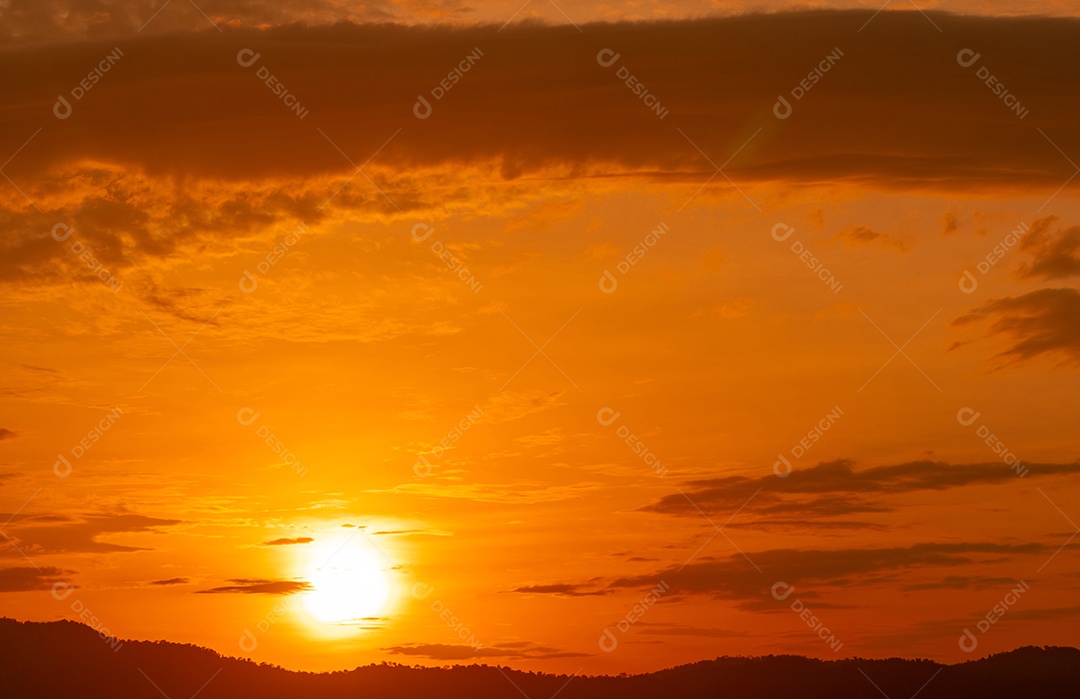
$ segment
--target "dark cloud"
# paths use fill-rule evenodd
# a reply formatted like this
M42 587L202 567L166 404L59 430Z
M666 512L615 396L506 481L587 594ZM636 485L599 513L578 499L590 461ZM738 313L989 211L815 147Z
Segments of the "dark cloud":
M825 520L851 515L886 512L895 509L889 500L905 493L1004 483L1015 479L1015 473L1002 463L952 464L929 461L920 461L856 470L851 460L840 460L794 470L785 478L777 478L771 471L760 477L732 476L688 482L687 492L665 496L641 509L645 511L672 515L699 516L698 507L707 512L732 513L745 505L734 525L851 528L867 526L864 522ZM1032 477L1045 477L1080 473L1080 463L1066 464L1026 464Z
M291 25L256 31L239 27L257 15L267 27L279 17L262 2L221 11L237 21L216 32L190 7L170 6L152 25L154 31L185 14L206 32L132 35L123 41L123 55L62 121L53 116L53 104L117 47L112 40L13 47L0 51L0 103L5 125L0 152L14 154L0 188L0 281L101 283L68 247L77 243L144 302L176 317L205 320L191 310L191 298L156 292L150 275L135 274L146 262L171 256L235 252L249 238L302 221L315 226L344 209L374 221L444 210L451 201L479 209L513 198L503 180L521 179L533 188L576 179L605 184L619 177L696 188L737 151L724 172L741 186L836 181L881 187L1054 192L1072 167L1045 138L1001 104L974 72L956 63L958 49L973 45L1024 77L1023 101L1065 153L1080 153L1080 130L1067 128L1080 108L1080 82L1065 48L1080 41L1080 23L1071 19L997 18L931 14L947 32L948 46L918 12L885 12L874 19L873 32L857 32L871 14L865 11L803 12L661 22L591 24L580 34L571 27L522 24L498 26ZM50 0L57 13L22 9L7 24L42 25L41 31L106 36L153 13L150 5L64 13L65 1ZM845 54L783 121L772 113L778 95L788 94L835 46ZM413 115L415 101L479 46L484 55L422 121ZM660 121L597 55L605 47L620 53L618 65L633 73L670 112ZM236 56L242 47L259 53L258 65L271 72L309 112L302 121ZM57 221L71 225L76 237L61 245L49 233ZM726 178L714 178L700 196L733 194ZM376 151L362 178L340 187ZM311 8L304 21L316 21L321 12Z
M941 221L942 230L943 234L948 235L954 233L959 230L960 224L956 212L950 210L945 212L942 216Z
M13 438L17 436L15 432L11 430L4 428L0 428L0 440L8 439Z
M819 11L664 22L592 24L581 33L568 26L409 27L385 25L286 26L262 31L239 29L127 39L122 57L62 123L52 115L52 104L115 47L109 42L26 48L0 53L8 153L41 127L43 131L4 171L22 184L65 165L91 160L155 174L252 179L351 173L362 163L401 127L402 133L378 155L371 167L399 169L497 163L506 178L554 167L580 175L652 173L659 179L700 183L715 170L675 127L679 126L714 162L724 162L760 127L762 133L724 171L737 182L851 180L901 186L1013 186L1057 189L1072 167L1051 144L997 100L974 72L957 64L957 51L972 45L1024 78L1024 105L1045 124L1072 124L1080 99L1067 48L1080 40L1080 23L1068 19L974 17L933 13L949 39L946 43L919 12L883 12L866 34L857 31L870 14L863 11ZM787 94L836 46L845 53L784 122L772 114L778 95ZM413 115L413 104L477 46L484 55L422 122ZM310 115L300 121L236 55L245 46L261 54L258 60L298 97ZM596 55L605 47L621 53L617 63L636 75L670 112L662 122ZM1080 153L1080 136L1066 127L1046 129L1065 153Z
M189 583L191 579L184 577L175 577L173 578L152 581L148 584L156 586L165 586L185 584Z
M263 579L230 579L231 585L196 591L196 594L224 594L233 593L256 594L289 595L312 589L311 583L303 581L269 580Z
M746 602L753 608L773 601L769 587L779 579L797 587L799 596L808 599L819 596L822 589L862 587L883 580L883 574L891 575L928 567L957 567L1005 556L1024 556L1045 553L1049 550L1042 544L951 543L919 543L907 547L813 550L777 549L748 553L749 560L739 553L721 559L697 561L681 566L673 566L648 574L618 578L607 583L609 589L652 588L664 581L671 586L671 595L707 595L717 598ZM815 602L815 606L825 608L825 603Z
M311 537L299 537L295 538L281 538L265 541L260 545L265 546L273 546L296 545L312 543L315 540Z
M764 530L782 528L793 532L804 531L810 532L835 531L886 531L892 528L891 525L875 522L847 519L840 520L818 519L799 519L787 515L778 517L763 517L745 521L734 520L726 525L728 528Z
M145 547L130 546L102 541L101 537L121 533L160 533L161 528L181 524L181 520L157 518L131 513L112 513L108 514L90 514L72 517L46 514L18 514L13 516L5 531L17 547L26 555L62 553L122 553L149 550ZM11 548L5 550L0 544L0 555L19 556L19 552Z
M570 584L540 584L538 585L526 585L515 588L509 592L532 594L544 594L573 597L588 596L595 596L609 594L612 590L604 589L588 589L587 586Z
M1056 216L1033 222L1030 230L1021 240L1019 249L1032 257L1031 261L1021 265L1017 271L1020 278L1062 279L1080 275L1080 226L1058 226L1055 230Z
M44 590L51 589L54 583L60 582L70 585L71 581L70 577L75 571L52 567L15 567L0 569L0 592L14 592Z
M1011 620L1022 621L1060 621L1075 617L1080 616L1080 606L1070 606L1066 607L1042 608L1011 611L1007 617Z
M1016 585L1018 581L1012 578L1000 577L983 577L950 575L933 581L906 584L899 587L903 591L916 591L942 589L963 590L969 589L978 590Z
M1069 288L1045 288L1016 297L1007 297L992 300L954 320L953 325L964 327L989 321L988 334L1003 338L1009 346L994 358L1016 361L1028 360L1044 355L1055 357L1070 365L1080 364L1080 290ZM968 343L958 341L952 349Z

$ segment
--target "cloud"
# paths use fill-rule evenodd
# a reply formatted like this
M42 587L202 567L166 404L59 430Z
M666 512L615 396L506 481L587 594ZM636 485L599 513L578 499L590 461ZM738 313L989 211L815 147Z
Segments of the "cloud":
M1004 338L1008 346L994 358L1024 361L1043 355L1055 356L1070 365L1080 364L1080 290L1069 288L1045 288L1016 297L1007 297L991 300L955 319L953 325L963 327L990 321L988 335ZM954 349L968 343L956 342L949 349Z
M947 235L957 232L960 228L960 223L956 211L949 210L944 213L941 218L942 234Z
M916 591L942 589L963 590L968 589L977 590L1014 585L1018 583L1015 579L1003 577L978 577L949 575L934 581L907 584L900 587L901 591Z
M297 581L254 579L230 579L233 585L217 587L209 589L196 591L196 594L224 594L233 593L256 594L289 595L313 589L311 583L304 581Z
M11 439L18 435L14 431L4 428L0 428L0 440Z
M407 529L403 530L388 530L372 532L372 535L405 536L437 536L444 537L454 535L450 532L433 529Z
M54 583L72 584L69 576L73 575L75 571L52 567L14 567L0 569L0 592L14 592L44 590L51 589Z
M1031 261L1020 266L1016 273L1022 278L1063 279L1080 275L1080 226L1059 227L1055 230L1050 229L1057 220L1055 216L1033 222L1031 229L1021 241L1018 249L1032 256Z
M13 155L0 190L0 216L6 231L0 250L0 282L34 285L101 282L69 247L78 243L142 302L177 318L205 320L208 289L160 289L152 265L187 257L219 259L247 252L256 260L277 237L302 220L318 235L343 218L384 222L464 211L520 215L523 189L579 198L580 183L610 189L621 180L694 191L737 149L724 172L743 188L840 181L885 188L1055 190L1069 173L1068 163L1036 130L1024 128L1004 105L987 104L987 87L939 49L939 38L918 12L885 12L874 19L872 36L857 33L869 12L800 12L690 20L589 25L584 35L542 25L413 27L385 25L282 26L259 30L239 28L256 15L266 27L284 15L257 2L230 5L234 21L218 32L188 6L183 14L208 31L152 36L182 10L171 6L143 33L124 41L123 54L65 120L56 120L51 106L117 46L105 40L15 47L0 52L0 72L11 77L0 94L7 136L0 151ZM994 46L994 59L1025 75L1024 103L1046 123L1069 123L1077 108L1078 77L1061 72L1058 58L1040 49L1080 41L1080 23L1042 18L990 18L932 14L958 46L1008 35L1011 41ZM271 318L267 299L247 299L243 323L295 328L298 337L381 340L410 332L454 332L446 323L425 324L406 312L374 314L362 299L343 312L312 291L291 288ZM25 10L9 17L7 25L43 23L49 32L108 36L154 8L87 14L55 0L56 14ZM772 104L820 61L830 41L846 52L789 120L776 119ZM663 122L596 60L601 47L612 47L671 112ZM413 116L415 98L478 46L485 53L425 121ZM249 47L310 114L299 120L255 74L235 61L237 47ZM1047 132L1066 153L1080 152L1080 135L1048 127ZM305 10L303 21L352 16L345 6L332 3L333 11ZM714 179L700 197L739 196L723 177ZM363 100L354 91L356 75L367 75L372 64L388 67L367 79ZM49 231L60 221L76 232L63 244ZM347 333L330 318L361 317ZM230 301L218 321L237 320ZM362 179L352 165L372 157ZM518 75L515 90L506 90L506 74ZM725 47L702 57L701 45ZM420 44L440 47L438 51L415 52ZM565 215L559 205L544 216Z
M435 498L465 499L479 502L517 504L530 504L546 502L553 502L581 497L604 487L601 483L593 482L583 482L572 484L556 484L532 482L480 483L450 483L441 481L437 478L429 478L422 482L411 482L401 484L392 489L365 491L375 493L396 492Z
M83 0L9 0L0 6L0 35L5 45L92 39L126 39L141 34L174 34L220 27L261 27L288 24L331 24L339 21L469 25L495 22L497 27L510 19L515 25L573 21L580 25L599 21L636 20L668 20L738 12L739 4L694 0L672 3L661 0L640 0L628 6L575 0L564 0L557 6L529 3L513 10L497 0L425 0L372 0L360 4L343 0L309 0L303 3L284 3L271 0L236 0L166 5L149 0L110 0L106 3ZM968 14L1075 16L1075 5L1061 0L1030 0L1021 6L975 0L956 0L948 5L953 11ZM798 0L757 0L751 5L756 12L776 13L807 6ZM859 0L832 0L828 6L839 9L859 9L867 21L875 13Z
M1057 621L1064 620L1070 617L1080 616L1080 606L1069 606L1067 607L1039 608L1026 610L1020 610L1010 613L1009 618L1013 620L1036 621Z
M283 3L272 0L237 0L168 5L150 0L111 0L104 2L81 0L13 0L0 5L0 34L5 44L80 39L125 39L140 34L169 34L210 29L214 25L226 27L256 27L296 23L329 24L340 21L369 22L405 21L444 21L451 17L464 19L472 15L472 8L459 0L435 0L418 4L402 0L375 0L361 4L338 0L308 0L301 4Z
M613 591L609 589L588 589L582 585L559 583L555 584L547 584L525 585L509 590L512 592L530 594L547 594L551 595L572 597L589 596L597 596L609 594Z
M874 243L904 252L910 248L910 241L875 231L865 226L854 226L840 231L831 239L835 242L843 243L850 246L859 246Z
M183 577L175 577L173 578L150 581L149 585L160 586L167 586L185 584L191 582L189 578Z
M1024 128L1008 107L992 104L974 69L962 69L920 12L885 12L875 19L870 35L856 33L870 15L864 11L811 11L663 22L593 24L580 34L545 25L408 27L389 25L284 26L258 31L233 27L175 36L137 36L125 42L124 54L63 123L53 118L51 105L115 47L109 41L27 47L0 53L0 70L10 77L4 92L9 153L45 123L48 128L4 170L35 199L32 179L75 163L105 163L147 173L209 179L263 180L346 173L378 151L372 167L396 170L496 163L503 177L512 178L556 167L579 175L652 173L651 178L701 183L714 169L674 126L678 125L713 161L724 162L759 126L763 133L724 170L737 182L850 180L891 185L1058 187L1070 172L1069 163L1033 129ZM1069 123L1076 106L1075 75L1060 70L1059 57L1040 48L1074 43L1080 34L1077 22L1034 17L990 18L934 13L955 46L988 45L994 36L1009 36L1009 42L992 41L994 60L1025 76L1024 104L1046 124ZM772 113L776 98L794 88L793 77L809 73L835 45L843 48L845 57L822 79L812 99L798 104L796 118L780 122ZM415 99L479 46L484 54L425 121L413 116ZM596 56L604 46L620 52L620 65L643 77L671 115L662 123ZM265 68L298 97L310 115L302 121L249 69L235 62L237 47L251 47ZM1080 151L1078 136L1065 129L1048 131L1065 153ZM358 74L369 75L362 100L350 90ZM503 76L515 74L517 91L508 91ZM402 133L380 152L380 146L401 127ZM439 47L438 51L415 52L420 44ZM724 48L703 55L702 45ZM372 75L370 65L386 66Z
M315 540L311 537L298 537L296 538L280 538L262 542L261 546L273 546L296 545L312 543Z
M438 660L463 660L475 658L548 659L578 657L584 657L588 654L560 650L556 648L527 642L508 642L488 647L480 644L473 645L459 644L437 644L416 643L393 646L380 649L394 654L421 657Z
M506 391L491 397L483 407L483 419L490 423L501 423L510 422L560 405L559 400L564 391L547 392L543 391L520 392ZM524 357L528 358L528 353L524 353Z
M685 492L665 496L639 509L646 512L699 517L698 508L711 513L733 513L745 504L733 526L772 526L854 528L865 527L866 523L818 519L861 514L887 512L896 508L889 501L900 495L922 491L939 491L977 485L999 484L1015 479L1015 473L999 463L951 464L929 461L920 461L856 470L851 460L837 460L795 470L782 480L771 473L758 477L736 476L690 481ZM1061 464L1029 464L1031 477L1047 477L1080 473L1080 463Z
M62 553L124 553L151 550L147 548L111 543L100 539L110 534L159 533L161 528L181 524L182 520L157 518L131 513L122 512L105 514L88 514L72 516L41 514L12 514L7 533L22 552L29 556ZM22 555L13 549L0 550L0 555Z
M671 586L673 595L707 595L715 598L742 601L751 609L774 602L769 587L779 579L797 587L801 598L819 598L822 589L863 587L875 583L882 573L896 574L928 567L960 567L991 558L1032 555L1047 552L1047 547L1037 543L1017 544L976 543L920 543L905 547L814 550L777 549L747 553L749 560L739 553L722 559L706 560L665 568L649 574L618 578L607 582L608 589L651 588L665 581ZM822 602L814 606L825 607Z

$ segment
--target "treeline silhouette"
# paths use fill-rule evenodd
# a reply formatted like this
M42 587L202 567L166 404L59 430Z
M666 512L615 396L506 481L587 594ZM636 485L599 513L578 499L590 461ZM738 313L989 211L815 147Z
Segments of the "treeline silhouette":
M212 650L188 644L135 641L110 644L89 627L72 621L40 623L0 619L0 697L58 699L189 699L198 691L198 699L251 697L257 699L523 699L550 699L558 692L559 699L875 699L884 695L893 699L969 699L1060 699L1080 697L1080 650L1066 647L1027 647L954 665L906 659L823 661L799 656L723 657L641 675L578 677L567 684L568 676L525 672L484 665L425 668L386 663L327 673L294 672L272 665L222 656Z

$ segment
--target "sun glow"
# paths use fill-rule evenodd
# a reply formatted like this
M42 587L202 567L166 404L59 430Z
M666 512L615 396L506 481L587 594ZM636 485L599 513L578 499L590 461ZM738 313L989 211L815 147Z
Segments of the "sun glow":
M388 605L392 592L388 563L381 553L358 537L354 537L325 544L312 550L307 577L313 588L303 594L303 607L317 621L329 624L359 624L380 614Z

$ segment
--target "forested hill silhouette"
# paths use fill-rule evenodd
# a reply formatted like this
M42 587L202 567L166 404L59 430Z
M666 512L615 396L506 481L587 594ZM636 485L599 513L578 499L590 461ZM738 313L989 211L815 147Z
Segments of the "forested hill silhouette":
M385 663L330 673L302 673L222 655L202 647L164 642L127 641L110 644L88 626L68 621L37 623L0 619L0 697L20 697L110 699L188 699L198 692L199 699L254 697L261 699L385 699L522 699L550 699L559 689L559 699L693 699L873 699L884 694L893 699L908 699L918 692L919 699L999 699L1021 697L1028 699L1080 697L1080 650L1064 647L1027 647L955 665L904 659L822 661L798 656L724 657L642 675L614 677L575 677L529 673L483 665L424 668Z

